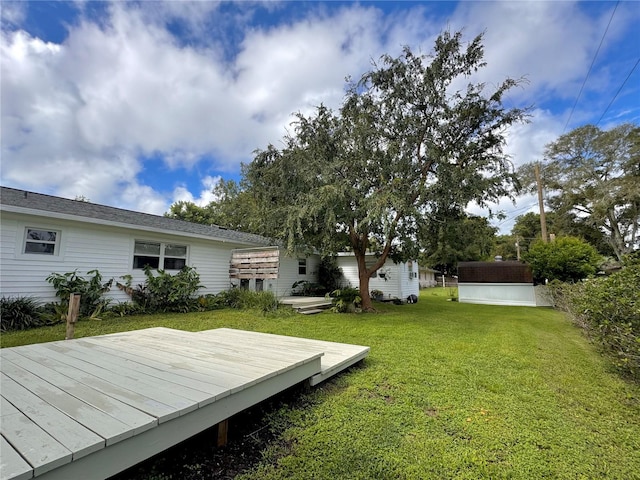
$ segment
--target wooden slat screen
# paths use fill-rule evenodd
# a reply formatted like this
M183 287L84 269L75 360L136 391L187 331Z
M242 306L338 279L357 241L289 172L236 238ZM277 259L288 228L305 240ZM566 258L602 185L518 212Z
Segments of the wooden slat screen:
M279 249L270 249L266 250L241 250L232 252L229 271L230 278L235 279L274 279L278 278L279 270Z

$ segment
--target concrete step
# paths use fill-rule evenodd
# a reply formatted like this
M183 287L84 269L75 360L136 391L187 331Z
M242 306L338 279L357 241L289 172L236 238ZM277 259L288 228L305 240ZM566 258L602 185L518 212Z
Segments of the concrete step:
M313 309L309 310L298 310L298 313L305 315L308 315L321 313L325 311L327 309Z
M318 313L332 306L332 300L321 297L305 297L293 296L280 299L282 304L289 305L298 312L307 314L310 313Z
M311 314L320 313L323 311L332 307L332 302L328 301L322 302L316 302L318 301L306 304L299 304L294 306L295 310L299 313L304 314Z
M315 303L303 304L294 306L295 309L300 310L313 309L320 308L329 308L333 305L332 304L331 302L324 302L320 303L316 302Z

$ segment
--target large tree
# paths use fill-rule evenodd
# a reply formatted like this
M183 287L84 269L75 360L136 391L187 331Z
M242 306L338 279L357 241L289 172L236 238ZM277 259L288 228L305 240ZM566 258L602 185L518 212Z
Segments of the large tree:
M451 212L447 217L447 221L437 222L430 222L427 226L429 230L422 230L419 235L420 245L423 251L420 257L420 263L434 268L445 273L455 273L459 261L473 261L490 260L494 246L497 228L490 225L488 218L467 215L463 212Z
M601 255L610 256L614 254L602 231L589 222L587 218L583 218L570 211L562 210L564 211L546 211L547 232L556 236L569 236L581 238L585 240L596 248ZM516 218L511 234L518 242L522 252L526 252L531 244L541 239L541 229L540 216L538 213L530 212Z
M205 206L200 206L190 201L179 201L171 205L170 209L165 216L191 222L219 226L249 233L266 234L260 216L256 214L257 210L253 196L248 192L243 190L238 183L233 180L226 181L222 179L214 186L212 192L215 199Z
M525 109L505 108L502 103L504 97L519 81L507 79L489 92L486 84L471 82L469 77L484 65L481 35L465 46L460 33L445 32L437 38L432 56L415 55L408 47L396 58L387 55L357 82L349 81L342 105L337 113L322 105L311 115L298 114L291 133L286 136L280 149L271 146L256 152L255 160L244 168L245 188L253 194L277 237L286 239L288 245L305 244L329 253L349 248L357 260L363 309L371 309L369 278L390 257L397 260L418 254L417 234L423 225L435 221L446 221L447 212L461 210L471 201L481 204L512 194L515 178L512 166L503 149L507 127L526 118ZM374 264L365 264L365 255L372 251L378 256Z
M599 229L605 236L607 242L618 259L638 248L640 219L640 127L632 124L624 124L608 130L602 130L592 125L583 126L563 135L546 147L542 175L543 185L549 197L549 207L564 218L572 214L575 221ZM522 178L532 179L533 164L528 164L521 168Z

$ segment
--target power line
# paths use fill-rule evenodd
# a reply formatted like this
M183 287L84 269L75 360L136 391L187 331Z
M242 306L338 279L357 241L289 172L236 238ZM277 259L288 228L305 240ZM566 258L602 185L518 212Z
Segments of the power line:
M601 47L608 31L611 23L620 1L618 0L613 10L610 18L606 28L604 32L599 45L595 53L588 71L583 82L577 97L572 108L569 116L567 120L563 129L563 135L573 115L573 114L582 93L591 72Z
M623 88L626 83L633 73L640 62L640 56L616 93L611 101L608 105L596 124L596 127L604 117L607 112Z
M537 203L535 202L534 202L527 205L515 209L510 212L510 216L506 217L498 222L497 221L497 226L501 226L503 224L512 220L513 220L519 216L521 215L518 213L531 208Z

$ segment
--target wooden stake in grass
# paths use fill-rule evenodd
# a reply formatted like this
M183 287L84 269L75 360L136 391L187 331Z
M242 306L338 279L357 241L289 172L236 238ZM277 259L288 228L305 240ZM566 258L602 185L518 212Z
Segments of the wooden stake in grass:
M66 331L66 340L73 339L74 333L75 324L77 321L79 311L81 295L79 294L71 293L69 300L69 307L67 316Z

